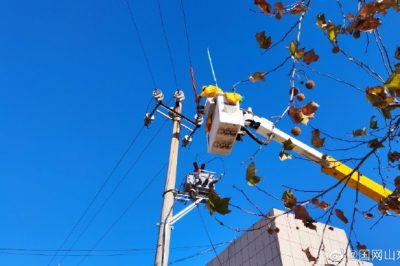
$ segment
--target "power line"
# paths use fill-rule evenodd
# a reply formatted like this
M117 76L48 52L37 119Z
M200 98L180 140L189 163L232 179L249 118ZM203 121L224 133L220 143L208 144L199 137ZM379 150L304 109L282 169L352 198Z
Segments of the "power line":
M103 182L100 187L97 191L92 199L78 219L75 223L72 228L64 239L62 243L59 247L59 249L63 249L65 245L77 228L90 209L109 181L114 174L116 170L119 166L139 137L143 131L144 127L145 126L142 126L131 141L130 143L118 160L116 164L114 166L111 171ZM50 265L58 254L58 251L50 260L47 265Z
M91 250L68 250L76 253L70 254L64 256L73 257L103 257L126 256L131 256L143 254L150 254L154 253L155 249L153 248L140 248L136 249L122 249L100 250L92 250L92 252L100 252L111 253L109 254L78 254L81 252L86 252ZM58 250L36 249L0 249L0 254L6 255L25 256L40 256L49 257L54 255L46 252L65 251L67 250ZM181 258L171 262L171 264L184 261L194 257L202 255L212 250L212 247L208 245L200 245L196 246L186 246L170 248L173 250L185 249L189 249L206 248L192 255ZM217 247L221 247L232 242L223 242L214 245Z
M135 160L124 174L120 179L106 199L103 202L89 221L86 226L81 232L73 243L70 247L71 250L82 237L90 227L95 220L102 211L106 205L110 200L115 193L119 188L136 165L140 160L149 147L153 142L159 134L165 125L168 120L167 118L148 142L136 158Z
M169 58L169 59L171 66L175 83L176 88L178 89L178 82L176 73L174 60L173 57L171 48L169 43L167 34L166 29L165 22L163 16L160 0L157 0L158 10L160 18L163 35L167 47Z
M103 234L96 242L93 246L93 248L87 252L85 256L82 259L77 265L79 265L85 261L85 260L91 253L104 239L111 231L120 221L128 212L133 206L136 202L144 193L167 166L166 162L149 181L129 204L117 219L114 220L114 221L107 229Z
M208 230L202 215L200 210L201 209L197 208L199 215L201 219L202 225L206 233L211 246L214 253L217 258L218 261L220 266L222 266L222 264L215 247L211 238L211 236Z
M154 252L155 248L140 248L118 249L94 249L96 250L90 249L64 249L60 250L56 249L47 249L21 248L0 248L0 252L39 252L66 252L66 251L78 253L79 252L87 252L89 251L101 253L114 252L133 252L150 251ZM193 249L200 248L206 248L211 246L208 244L204 244L202 245L193 245L181 246L171 247L172 250ZM221 242L214 245L220 245L229 243L231 242Z
M135 16L132 8L128 0L123 0L127 6L130 18L134 27L136 35L140 45L143 56L145 60L146 66L153 83L153 85L156 89L157 87L156 81L150 64L150 62L146 52L144 44L142 38L140 34L139 28L136 22Z
M188 32L187 19L183 2L183 0L180 0L181 8L183 19L185 31L186 40L188 56L189 61L189 65L192 66L191 50L189 34Z
M214 250L214 247L216 248L224 246L231 243L231 241L228 242L220 243L210 247L206 249L204 249L194 254L184 257L177 259L169 263L169 265L175 264L178 263L194 258L205 254Z

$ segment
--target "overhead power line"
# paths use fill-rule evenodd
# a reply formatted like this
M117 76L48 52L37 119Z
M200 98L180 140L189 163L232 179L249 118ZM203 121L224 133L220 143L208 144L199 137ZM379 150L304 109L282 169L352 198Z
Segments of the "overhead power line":
M166 119L159 128L149 141L147 143L133 162L128 169L119 180L117 184L116 184L111 192L103 202L89 221L86 225L86 226L81 232L72 244L69 249L73 249L73 248L79 241L87 231L110 200L134 168L141 159L142 158L144 154L160 133L168 120L169 119Z
M137 201L139 199L155 180L163 171L166 168L167 164L166 162L157 172L155 175L153 175L147 183L141 190L137 195L129 204L121 214L121 215L117 217L114 221L101 236L96 242L93 246L91 250L89 250L79 263L76 265L79 265L84 262L84 261L95 249L105 238L112 230L121 220L128 212L134 205Z
M161 6L160 0L157 0L158 10L161 23L162 30L165 43L166 43L167 48L172 71L175 83L176 89L179 89L177 76L176 72L174 59L172 53L171 47L169 42L164 19Z
M154 74L152 70L148 56L142 39L138 25L135 18L135 15L131 6L129 2L129 0L123 0L127 6L130 18L134 27L135 33L137 37L146 65L147 69L152 80L152 81L154 88L157 88L157 85Z
M109 174L108 174L98 190L96 192L94 196L89 203L83 212L73 226L67 235L62 242L58 249L60 250L63 249L66 244L70 238L74 233L83 219L85 217L89 210L102 192L109 181L114 174L116 170L124 159L139 137L142 134L144 127L143 125L138 131L128 146L122 154L114 166ZM51 258L47 265L49 266L53 262L55 258L58 254L58 252L56 252L52 258L51 256Z

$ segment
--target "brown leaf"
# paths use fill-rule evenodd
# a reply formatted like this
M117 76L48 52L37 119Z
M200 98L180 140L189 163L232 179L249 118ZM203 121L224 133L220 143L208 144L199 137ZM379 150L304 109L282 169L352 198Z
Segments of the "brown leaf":
M323 29L326 25L326 21L325 16L324 14L321 14L317 16L317 26L321 29Z
M368 18L360 20L357 29L362 32L368 32L377 29L381 24L381 23L377 18L373 17L368 17Z
M376 138L373 139L368 142L368 147L372 149L376 149L384 147L382 143L383 142L381 142Z
M274 6L275 6L275 8L276 12L281 14L285 12L285 8L282 2L276 2Z
M311 202L318 208L319 208L325 211L330 207L330 204L324 201L322 201L320 202L317 198L313 198Z
M396 151L392 152L389 152L388 155L388 160L393 163L399 160L400 160L400 153Z
M296 59L300 59L303 58L304 54L304 48L302 48L298 49L295 53L295 57Z
M266 72L256 72L252 74L249 78L250 81L254 83L255 82L260 81L264 81L265 79Z
M319 107L319 106L316 102L312 101L310 102L306 105L301 108L302 113L307 116L310 116L314 114Z
M299 109L293 106L291 106L288 111L288 113L294 123L301 123L303 119L303 114L301 113L301 109Z
M306 248L304 251L302 248L302 250L306 255L309 262L315 261L314 262L318 261L317 260L316 257L314 257L311 253L309 248Z
M366 91L367 98L370 103L374 106L379 108L382 110L389 106L390 103L394 102L395 98L389 95L383 86L375 86L377 87L368 88Z
M349 13L346 15L346 19L349 20L354 20L355 16L351 13Z
M291 209L297 204L297 200L293 194L292 190L288 189L290 190L285 191L282 195L282 199L286 208Z
M300 205L295 205L294 208L295 219L303 220L310 221L308 220L313 220L304 206Z
M294 15L298 15L303 13L307 11L307 6L303 5L305 4L299 3L295 5L291 10L291 14Z
M268 49L271 45L271 36L269 36L267 37L264 31L262 32L260 32L256 33L256 39L258 43L260 48L264 49Z
M321 138L320 135L320 131L318 129L314 129L312 132L312 138L311 142L314 147L319 148L323 147L324 145L325 138Z
M370 119L370 128L373 129L378 129L378 122L375 117L376 116L372 116Z
M366 129L367 128L363 128L361 129L357 129L353 131L353 137L360 137L365 136L367 132Z
M335 211L336 215L340 220L346 224L348 223L348 220L345 215L343 211L339 209L336 209Z
M258 6L265 14L270 15L271 13L272 7L269 3L264 0L255 0L254 2L256 6Z
M315 54L314 49L312 49L304 53L303 60L306 64L309 64L318 60L319 59L319 55Z
M373 214L368 212L369 213L365 213L363 214L364 218L369 219L371 219L375 216Z

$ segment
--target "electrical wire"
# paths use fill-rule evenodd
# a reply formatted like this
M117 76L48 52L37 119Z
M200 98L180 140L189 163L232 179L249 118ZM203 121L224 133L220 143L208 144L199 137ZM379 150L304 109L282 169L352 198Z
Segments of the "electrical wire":
M22 248L0 248L0 252L43 252L41 253L50 252L64 252L66 251L78 253L81 252L87 252L89 251L101 253L122 252L144 252L149 251L153 252L156 250L153 248L140 248L118 249L98 249L94 250L88 249L75 249L71 250L65 249L61 250L55 249L44 249ZM171 250L179 250L187 249L206 248L211 246L208 244L204 244L202 245L195 245L183 246L171 247ZM221 242L214 245L220 245L230 243L228 242Z
M77 253L65 255L71 257L85 257L83 256L92 257L103 257L126 256L131 256L145 254L153 254L156 250L153 248L140 248L138 249L126 249L100 250L93 250L93 252L108 252L111 254L77 254L80 252L86 252L90 250L72 250ZM27 256L41 256L48 257L54 255L45 252L52 251L67 251L65 250L52 250L30 249L8 249L4 250L0 250L0 254L4 255ZM200 246L174 247L170 250L188 249L199 248L206 248L192 255L181 258L174 261L169 264L171 264L184 261L192 258L198 256L202 255L212 250L212 247L208 245L204 245ZM228 244L232 242L224 242L215 244L216 247L220 247Z
M128 169L120 179L106 199L103 202L89 221L86 226L81 232L72 244L69 249L74 249L72 248L76 245L93 223L113 196L139 161L152 143L160 133L168 120L167 118L160 127L148 142L136 158L134 162L132 163Z
M205 231L208 238L209 242L216 257L218 261L220 266L222 266L222 263L219 257L214 244L213 243L211 236L208 230L205 222L201 213L200 209L198 208L197 208L204 230Z
M137 201L144 193L167 166L166 162L157 172L156 174L151 177L149 181L129 204L121 214L121 215L117 217L114 221L94 244L91 250L88 251L82 259L77 265L78 265L82 264L91 253L105 238L111 231L121 220L128 212L134 205Z
M183 0L180 0L180 5L183 18L185 32L186 42L187 50L188 54L188 58L190 67L192 67L193 63L192 65L191 51L190 40L189 36L187 23L187 19L183 2Z
M169 265L170 265L186 261L193 258L198 257L207 253L213 251L213 247L208 247L210 248L204 249L194 254L177 259L169 263ZM214 247L218 248L226 245L232 243L231 241L227 242L218 244L215 244Z
M157 0L158 10L161 23L162 30L165 43L166 43L167 48L172 71L176 88L177 89L179 88L178 83L177 75L176 72L175 65L174 61L170 44L168 38L165 23L162 11L160 0Z
M142 126L131 141L130 143L118 160L117 162L112 169L103 182L100 187L96 192L94 196L89 203L83 212L75 223L72 228L62 242L58 249L63 249L66 244L70 238L74 233L78 227L78 226L86 215L106 186L117 169L128 153L136 142L139 137L142 133L144 128L144 126ZM55 258L58 254L58 252L56 252L52 258L50 260L47 265L51 265Z
M127 6L130 18L134 27L135 32L144 58L145 60L146 66L152 81L154 87L157 88L157 84L151 67L149 59L146 52L144 44L142 38L140 34L139 28L137 24L133 10L129 2L129 0L123 0Z

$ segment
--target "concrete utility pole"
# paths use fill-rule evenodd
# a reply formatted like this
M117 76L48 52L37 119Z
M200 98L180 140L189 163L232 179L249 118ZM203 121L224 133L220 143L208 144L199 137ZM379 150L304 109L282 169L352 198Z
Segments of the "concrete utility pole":
M170 221L173 215L174 194L173 193L175 189L179 145L180 137L181 117L175 114L171 114L173 117L173 127L169 159L168 169L163 198L163 204L161 214L161 218L159 226L159 230L155 261L155 266L164 266L168 265L169 251L170 246L171 226ZM182 102L184 99L184 95L182 91L176 91L174 95L175 101L176 99L174 110L177 114L181 114L182 108Z

